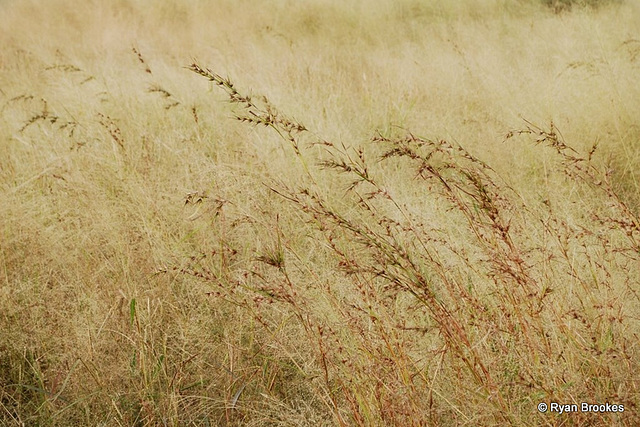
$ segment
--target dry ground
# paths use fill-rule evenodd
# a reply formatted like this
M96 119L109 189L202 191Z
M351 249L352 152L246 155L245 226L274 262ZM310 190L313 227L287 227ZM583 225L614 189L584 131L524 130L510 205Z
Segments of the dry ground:
M640 6L636 0L591 2L601 7L550 7L539 1L289 0L143 1L0 1L0 411L1 425L310 425L640 425L640 274L640 175ZM539 402L622 404L623 413L539 413Z

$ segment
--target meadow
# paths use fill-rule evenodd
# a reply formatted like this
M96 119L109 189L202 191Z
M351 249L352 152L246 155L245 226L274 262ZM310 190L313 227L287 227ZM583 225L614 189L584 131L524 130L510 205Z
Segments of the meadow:
M540 425L640 426L640 4L636 0L604 1L486 0L315 0L71 1L0 0L0 420L2 426L439 426ZM539 403L578 404L623 404L623 412L540 412Z

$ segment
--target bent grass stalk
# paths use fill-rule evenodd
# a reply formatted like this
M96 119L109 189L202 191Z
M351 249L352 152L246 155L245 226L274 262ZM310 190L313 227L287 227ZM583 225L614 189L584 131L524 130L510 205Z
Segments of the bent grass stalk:
M389 331L423 330L419 327L405 328L398 324L385 301L410 294L416 303L406 306L418 316L424 312L436 324L445 349L439 352L439 367L446 360L450 369L481 387L472 391L494 407L493 418L516 426L519 422L513 411L513 400L527 398L511 388L534 384L545 393L546 399L567 399L556 380L547 374L561 369L556 357L564 352L563 336L582 349L582 331L566 328L567 316L577 316L585 327L603 314L604 306L594 297L589 308L584 301L553 297L562 269L552 268L556 276L549 276L549 259L561 260L586 291L600 273L608 274L608 266L593 264L590 253L592 232L584 234L552 225L538 212L528 207L518 193L495 174L492 168L458 145L442 140L428 140L409 134L405 138L373 137L372 144L383 148L375 163L369 162L363 146L352 156L347 148L322 140L316 143L325 149L325 159L317 159L313 170L303 161L309 176L325 169L347 178L346 193L351 203L348 214L334 207L333 197L314 181L315 187L297 188L282 184L269 186L273 192L294 205L322 235L337 265L366 305L358 315L348 312L356 306L331 299L348 326L350 338L331 350L322 342L324 326L320 326L317 349L327 389L334 389L332 378L338 381L343 398L351 404L351 422L363 425L382 421L396 424L402 419L419 424L425 413L414 401L423 395L409 379L419 377L430 397L443 395L429 378L422 375L407 344L390 341ZM553 123L547 131L528 122L525 129L508 133L507 139L533 134L536 144L544 144L554 149L560 158L560 171L574 183L601 190L613 203L616 215L597 218L599 223L621 226L631 245L627 250L637 263L637 219L614 191L607 176L592 163L595 147L584 157L565 143ZM447 209L449 218L457 218L444 226L466 227L467 248L455 247L437 227L428 227L395 198L396 191L379 182L380 172L396 160L414 172L411 185L421 187L425 198ZM353 345L356 340L354 351L370 354L363 365L380 363L379 357L390 358L396 372L409 393L410 408L402 408L380 393L371 402L365 385L355 385L359 370L345 371L341 364L328 362L335 351ZM241 105L244 114L237 117L239 121L271 127L294 148L297 158L303 159L298 136L308 128L274 113L275 109L265 99L266 107L258 108L249 96L241 95L230 80L194 64L189 68L223 88L232 103ZM378 344L364 341L357 337L369 335L354 321L360 314L376 324ZM532 232L553 235L563 244L537 247L521 237ZM295 293L290 293L288 301L303 319L320 315L301 303ZM283 271L283 256L280 252L258 259ZM374 389L392 380L385 378L363 380ZM584 271L576 266L575 255L584 257L591 268ZM508 387L501 375L512 364L510 377L515 383ZM443 404L458 412L457 404L443 397ZM577 301L587 313L579 316L573 306ZM594 364L595 371L606 367L606 358ZM627 312L621 300L617 300L617 312ZM593 336L594 345L601 346L599 332ZM285 279L293 291L296 285L285 273ZM332 397L334 413L338 420L340 411ZM619 257L606 246L601 247L612 257ZM588 394L594 398L602 392L591 389ZM469 287L469 280L478 280L477 288ZM465 386L460 398L473 390ZM412 414L406 418L399 415L407 410Z

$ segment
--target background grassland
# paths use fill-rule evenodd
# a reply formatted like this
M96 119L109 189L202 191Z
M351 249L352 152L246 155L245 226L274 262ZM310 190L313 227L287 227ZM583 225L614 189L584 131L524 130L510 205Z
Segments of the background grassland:
M2 425L638 425L640 223L637 170L640 158L640 8L637 2L597 2L601 7L564 7L573 2L459 1L157 1L75 2L0 1L0 411ZM535 406L540 402L625 404L623 414L539 414Z

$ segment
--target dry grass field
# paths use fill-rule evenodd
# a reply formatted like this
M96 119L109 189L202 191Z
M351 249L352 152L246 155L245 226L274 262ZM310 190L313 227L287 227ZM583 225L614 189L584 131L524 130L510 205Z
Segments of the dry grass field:
M343 426L640 425L640 3L636 0L574 2L535 0L283 0L0 1L0 426ZM623 411L560 413L555 405L539 412L539 403L578 404L623 405Z

